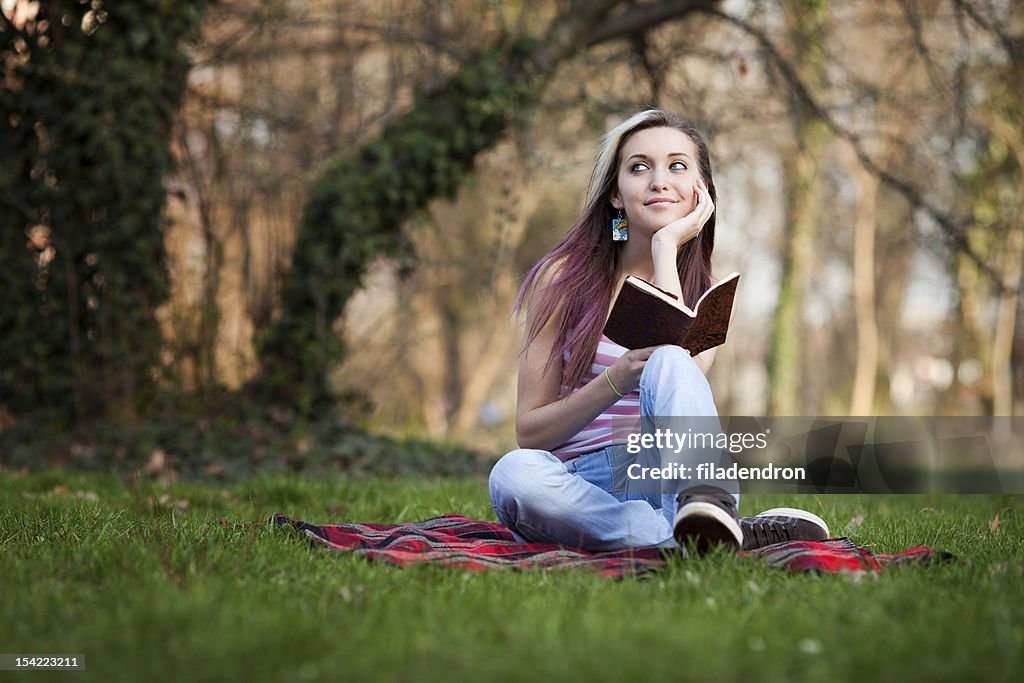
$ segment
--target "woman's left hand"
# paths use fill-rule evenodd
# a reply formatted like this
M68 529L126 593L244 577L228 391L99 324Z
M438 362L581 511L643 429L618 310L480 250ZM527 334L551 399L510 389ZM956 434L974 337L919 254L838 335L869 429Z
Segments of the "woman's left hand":
M664 226L655 233L653 239L653 245L656 249L669 247L675 250L698 235L714 212L715 207L703 179L699 179L694 186L694 193L697 198L694 208L686 215Z

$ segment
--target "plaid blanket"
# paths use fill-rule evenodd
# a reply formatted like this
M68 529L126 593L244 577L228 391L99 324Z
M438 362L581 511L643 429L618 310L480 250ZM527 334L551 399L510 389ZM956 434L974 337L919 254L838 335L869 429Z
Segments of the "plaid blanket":
M592 552L551 544L518 542L501 523L469 519L459 515L446 515L415 523L395 524L372 524L314 525L276 514L272 521L281 526L297 529L315 546L352 553L397 566L432 563L474 571L501 568L580 568L616 577L646 573L667 564L668 556L661 548L645 548L600 552ZM907 564L920 564L953 559L951 554L924 547L917 547L895 554L878 554L854 544L846 537L820 542L789 542L772 545L758 550L741 552L738 556L758 558L772 566L794 572L881 572L884 568Z

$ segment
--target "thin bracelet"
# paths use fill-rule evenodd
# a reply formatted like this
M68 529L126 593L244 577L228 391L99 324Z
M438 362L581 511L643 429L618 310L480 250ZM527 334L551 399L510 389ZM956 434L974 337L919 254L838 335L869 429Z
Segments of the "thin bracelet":
M609 386L614 393L618 398L623 398L624 394L619 391L614 384L610 376L609 372L609 368L605 368L604 372L604 376Z

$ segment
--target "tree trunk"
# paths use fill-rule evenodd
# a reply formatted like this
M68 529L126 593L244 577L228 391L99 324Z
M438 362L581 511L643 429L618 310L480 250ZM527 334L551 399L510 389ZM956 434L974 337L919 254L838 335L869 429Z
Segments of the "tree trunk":
M801 373L804 293L806 280L813 268L813 246L817 231L818 211L816 204L816 189L819 159L830 138L829 127L798 99L792 105L796 128L796 149L783 165L787 185L786 210L787 227L782 256L782 277L778 303L774 316L770 368L769 413L775 415L794 415L802 412L801 387ZM817 0L800 0L785 4L787 22L796 50L794 62L802 81L812 89L821 82L823 67L821 53L827 5Z
M1018 206L1015 216L1011 216L1003 256L1003 289L999 297L995 330L992 348L993 416L1012 416L1014 412L1014 401L1012 359L1020 287L1022 282L1022 251L1024 247L1024 228L1021 224L1021 213ZM999 114L994 114L992 124L993 132L1007 144L1017 162L1019 176L1017 198L1024 197L1024 137L1019 123L1010 122Z
M869 416L873 414L873 408L878 362L879 334L876 311L875 272L875 257L876 205L879 183L877 176L862 167L854 156L850 161L852 174L860 193L855 216L854 267L854 292L857 339L857 352L852 395L849 412L850 416Z
M1021 225L1013 225L1007 237L1003 263L1005 276L1004 289L999 299L992 353L993 395L993 416L1012 416L1014 412L1014 400L1012 366L1011 362L1017 317L1018 293L1021 284L1023 235Z
M462 402L453 420L451 435L457 438L465 438L475 430L479 422L481 409L502 371L506 369L511 347L519 343L520 337L508 320L506 312L512 309L517 291L517 278L514 269L515 257L522 243L530 216L535 212L540 194L531 191L530 174L526 168L518 167L513 178L505 181L510 194L508 211L502 224L498 247L492 263L492 277L488 289L488 307L495 312L493 321L488 327L487 337L480 353L474 358L473 371L469 374L462 396Z

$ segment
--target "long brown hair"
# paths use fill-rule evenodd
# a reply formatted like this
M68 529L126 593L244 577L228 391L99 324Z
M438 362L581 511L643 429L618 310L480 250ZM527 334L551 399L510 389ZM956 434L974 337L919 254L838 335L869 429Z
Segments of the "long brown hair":
M530 303L537 311L527 332L526 346L530 345L555 312L559 311L557 339L547 364L561 363L563 352L568 352L568 361L562 368L562 384L566 393L571 392L591 366L606 319L614 287L620 273L622 243L611 240L611 221L616 214L609 199L616 189L621 150L627 140L638 131L661 127L673 128L687 135L696 147L700 173L716 206L717 198L707 144L703 137L693 125L666 111L651 109L636 114L609 131L605 136L593 170L586 199L580 217L561 242L538 262L527 274L516 301L515 311L521 311L531 294L536 298ZM677 255L677 264L684 300L692 305L711 286L711 257L714 245L715 217L714 212L697 237L687 242ZM552 282L542 289L532 292L539 274L551 268Z

